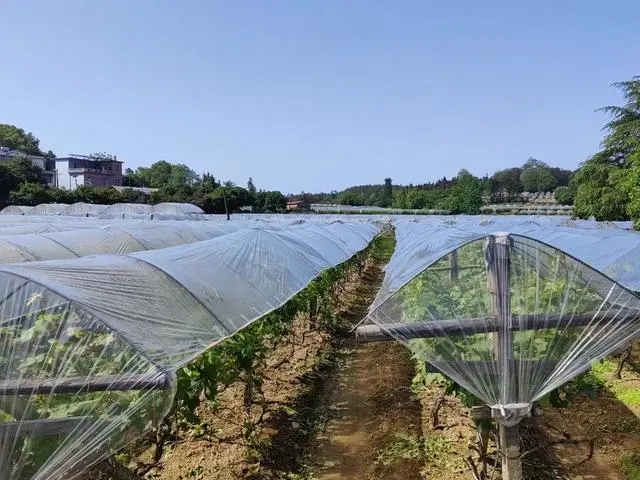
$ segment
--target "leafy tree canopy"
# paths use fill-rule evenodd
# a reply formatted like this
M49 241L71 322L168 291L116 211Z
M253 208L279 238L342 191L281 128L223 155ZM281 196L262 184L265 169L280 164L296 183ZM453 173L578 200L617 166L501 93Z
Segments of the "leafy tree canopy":
M575 175L574 180L577 190L574 205L574 215L585 218L592 216L599 220L617 220L631 218L636 219L640 218L640 161L638 153L640 149L640 77L636 76L632 80L613 84L622 92L624 102L623 106L609 106L598 109L610 115L610 121L606 123L604 128L606 135L602 142L602 149L586 161Z
M574 195L571 189L567 186L561 186L556 189L554 193L555 200L559 203L565 205L572 205L574 200Z
M531 192L544 192L553 191L557 185L557 181L548 165L544 162L530 157L523 165L520 178L524 191Z
M461 170L458 174L456 183L453 187L449 199L449 210L455 214L478 214L483 204L483 198L484 188L480 179L474 176L465 170Z
M43 155L39 146L40 141L32 133L28 133L24 130L13 125L7 124L0 124L0 146L7 147L12 150L19 150L27 154L34 155Z

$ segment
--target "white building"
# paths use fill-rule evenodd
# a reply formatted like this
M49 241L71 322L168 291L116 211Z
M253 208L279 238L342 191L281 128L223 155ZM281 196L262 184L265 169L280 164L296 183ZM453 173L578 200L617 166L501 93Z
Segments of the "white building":
M103 186L121 186L123 179L122 163L115 158L109 159L74 154L67 157L55 159L56 169L56 178L58 187L73 190L80 185Z

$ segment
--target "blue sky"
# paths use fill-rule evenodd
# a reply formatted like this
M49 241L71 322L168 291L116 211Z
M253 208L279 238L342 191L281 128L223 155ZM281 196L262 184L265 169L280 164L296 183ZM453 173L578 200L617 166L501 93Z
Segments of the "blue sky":
M40 137L42 148L59 154L110 151L132 168L162 160L185 163L198 172L209 171L217 177L244 185L250 175L258 187L289 192L338 190L353 184L380 183L387 175L397 183L418 183L454 174L463 167L478 175L519 164L531 156L571 169L597 150L606 118L594 109L621 100L611 83L640 74L637 34L640 1L588 2L552 0L457 1L401 0L106 0L0 0L3 39L0 122L18 125Z

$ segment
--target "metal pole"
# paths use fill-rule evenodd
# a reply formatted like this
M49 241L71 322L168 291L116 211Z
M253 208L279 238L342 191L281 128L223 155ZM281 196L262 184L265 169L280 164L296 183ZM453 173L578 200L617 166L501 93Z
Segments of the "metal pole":
M458 264L457 251L453 251L448 256L450 264L450 279L452 283L457 282L459 277L459 268Z
M225 208L226 218L226 220L230 220L230 218L227 205L226 194L226 189L225 187L221 187L223 188L223 196Z
M498 323L497 334L494 334L494 351L498 365L500 384L500 403L504 405L512 402L516 397L516 388L514 366L512 320L510 302L510 240L508 234L497 234L488 238L485 245L488 275L488 287L493 296L492 309ZM519 423L509 428L499 421L499 438L502 461L502 480L522 480L522 469L519 444Z

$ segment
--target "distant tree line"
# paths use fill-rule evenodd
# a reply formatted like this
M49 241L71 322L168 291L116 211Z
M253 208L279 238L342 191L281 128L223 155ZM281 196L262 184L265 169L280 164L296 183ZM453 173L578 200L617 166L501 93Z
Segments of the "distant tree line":
M188 202L199 206L207 213L237 212L244 207L251 207L254 212L280 212L286 209L287 199L280 191L259 191L250 177L246 189L231 182L219 182L209 172L200 175L184 164L173 164L166 161L157 161L149 167L139 167L134 171L128 168L125 172L123 183L125 187L130 187L121 192L111 187L98 187L82 185L73 190L51 187L46 185L42 169L25 157L0 162L0 208L10 204L31 206L43 203L66 203L83 202L99 204L132 203ZM39 141L34 135L12 125L0 124L0 146L5 146L12 150L19 150L29 155L38 155L53 159L55 155L50 151L45 154L40 150ZM146 187L158 189L148 196L141 194L135 187ZM96 158L113 158L109 153L98 153L91 155Z
M544 162L530 157L522 166L498 171L491 176L476 177L466 170L461 171L451 179L445 178L419 185L392 185L390 178L385 179L385 184L365 185L350 187L341 192L333 192L329 194L314 194L322 202L354 206L366 206L389 207L400 209L428 209L447 210L457 213L478 213L484 203L512 203L523 202L522 192L556 192L558 202L569 205L573 202L574 191L569 188L573 172L569 170L550 166Z
M613 85L623 93L623 106L609 106L599 109L611 116L605 127L606 134L601 145L601 150L589 158L575 171L555 167L531 157L520 166L504 169L480 178L463 169L455 177L417 185L393 185L391 178L386 178L382 184L353 186L340 192L320 193L302 193L289 196L288 200L305 200L311 203L328 203L357 206L391 207L401 209L445 209L455 213L478 213L483 204L523 202L523 192L554 192L555 201L565 205L573 205L573 215L582 218L592 217L598 220L619 220L632 219L640 229L640 76ZM124 186L158 188L147 201L155 203L163 201L189 202L200 206L207 212L224 212L225 203L232 212L243 206L251 206L260 213L285 210L287 198L279 192L258 191L250 178L246 188L227 182L219 182L209 173L197 174L186 165L159 161L150 166L125 171ZM111 203L123 201L145 201L132 191L118 192L114 190L87 187L71 192L43 186L40 170L22 158L8 162L0 162L0 204L18 203L31 205L48 201L91 201L97 203ZM0 145L55 159L53 152L42 153L37 137L12 125L0 124Z

